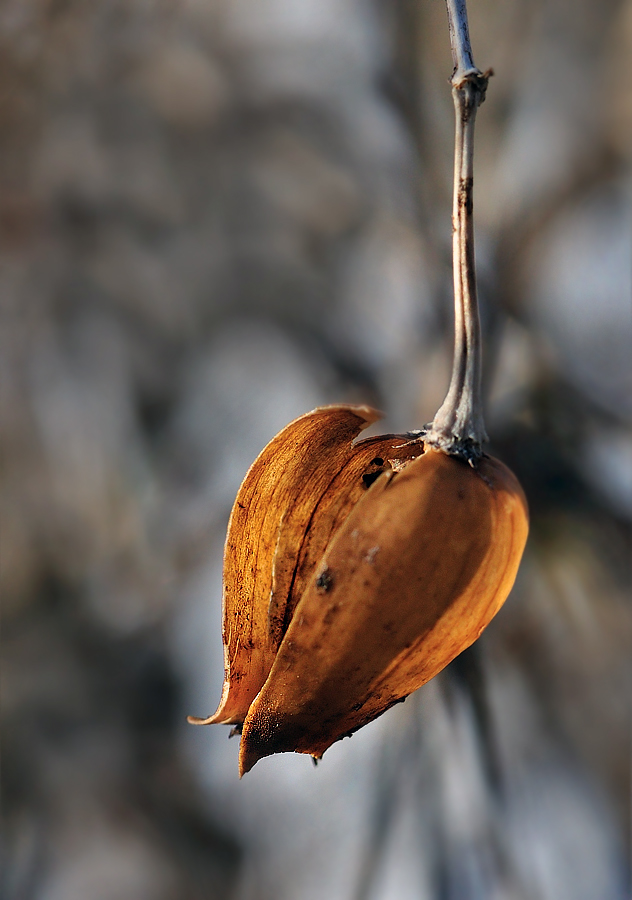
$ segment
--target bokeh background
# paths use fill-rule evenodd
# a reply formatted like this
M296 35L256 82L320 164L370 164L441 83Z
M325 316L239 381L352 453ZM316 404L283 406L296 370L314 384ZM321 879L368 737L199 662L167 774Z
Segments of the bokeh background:
M220 623L221 553L227 517L239 482L258 451L289 420L321 403L370 402L385 411L384 431L406 431L430 421L447 388L451 355L450 203L453 130L446 14L442 0L1 0L0 5L0 209L2 585L3 897L15 900L624 900L629 890L630 521L632 517L631 237L629 154L632 144L632 3L622 0L469 0L475 62L496 71L478 119L475 207L485 358L485 390L491 447L521 478L532 509L532 532L518 582L507 604L478 643L405 703L330 750L316 770L307 757L286 755L264 760L241 782L237 778L238 740L227 741L228 728L193 728L184 717L214 710L222 683Z

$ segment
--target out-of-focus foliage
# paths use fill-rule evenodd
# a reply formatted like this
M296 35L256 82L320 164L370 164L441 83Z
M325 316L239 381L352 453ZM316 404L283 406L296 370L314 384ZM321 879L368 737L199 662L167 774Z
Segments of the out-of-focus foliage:
M416 428L432 417L446 390L450 361L451 66L443 4L437 0L368 3L339 0L3 0L0 4L0 363L3 788L5 851L2 893L13 900L96 900L380 898L619 900L627 891L629 572L632 487L629 149L632 145L632 6L629 0L469 0L475 60L496 73L478 118L475 207L487 371L488 423L494 453L515 469L530 500L533 533L515 592L480 642L402 706L329 752L316 772L304 758L267 759L239 784L235 778L237 749L221 729L191 729L183 717L213 709L221 686L220 557L227 514L245 469L268 439L290 419L322 402L375 402L387 412L386 431Z

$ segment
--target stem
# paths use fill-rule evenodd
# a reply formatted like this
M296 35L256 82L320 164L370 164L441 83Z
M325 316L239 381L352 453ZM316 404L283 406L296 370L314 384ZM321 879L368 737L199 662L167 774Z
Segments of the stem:
M474 66L470 43L465 0L447 0L450 37L454 67L451 83L456 118L453 217L453 261L455 316L455 344L452 376L447 395L424 439L426 443L447 453L473 462L482 455L481 444L487 440L482 412L481 389L481 336L476 284L473 225L473 168L474 128L477 109L484 99L490 72L482 73Z

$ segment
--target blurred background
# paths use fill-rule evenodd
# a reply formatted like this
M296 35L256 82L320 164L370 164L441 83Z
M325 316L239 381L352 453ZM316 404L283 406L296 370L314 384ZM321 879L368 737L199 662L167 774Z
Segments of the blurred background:
M623 0L469 0L476 64L496 70L477 124L475 215L485 350L485 390L491 451L513 467L529 498L533 528L521 572L509 601L478 643L414 696L326 754L316 770L306 756L265 758L241 783L237 776L238 739L227 741L228 728L193 728L184 717L213 711L221 693L221 553L228 513L244 472L265 443L293 417L328 401L370 402L386 412L381 431L407 431L431 420L447 389L451 359L451 203L453 118L446 13L442 0L0 0L0 371L4 865L0 893L10 900L624 900L629 890L630 522L632 518L632 296L629 152L632 146L632 2Z

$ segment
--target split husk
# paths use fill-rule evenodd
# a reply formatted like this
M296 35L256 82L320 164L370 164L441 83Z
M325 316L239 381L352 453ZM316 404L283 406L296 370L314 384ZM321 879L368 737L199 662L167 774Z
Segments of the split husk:
M225 683L217 713L205 719L190 718L197 724L231 723L241 729L240 774L250 770L258 759L276 752L295 751L320 757L332 743L360 728L430 679L478 637L507 597L515 578L528 530L527 504L517 480L501 462L485 456L475 466L424 445L420 434L387 435L354 442L360 431L379 417L371 408L338 406L317 409L290 423L262 452L247 474L235 501L227 535L224 566L224 609Z

